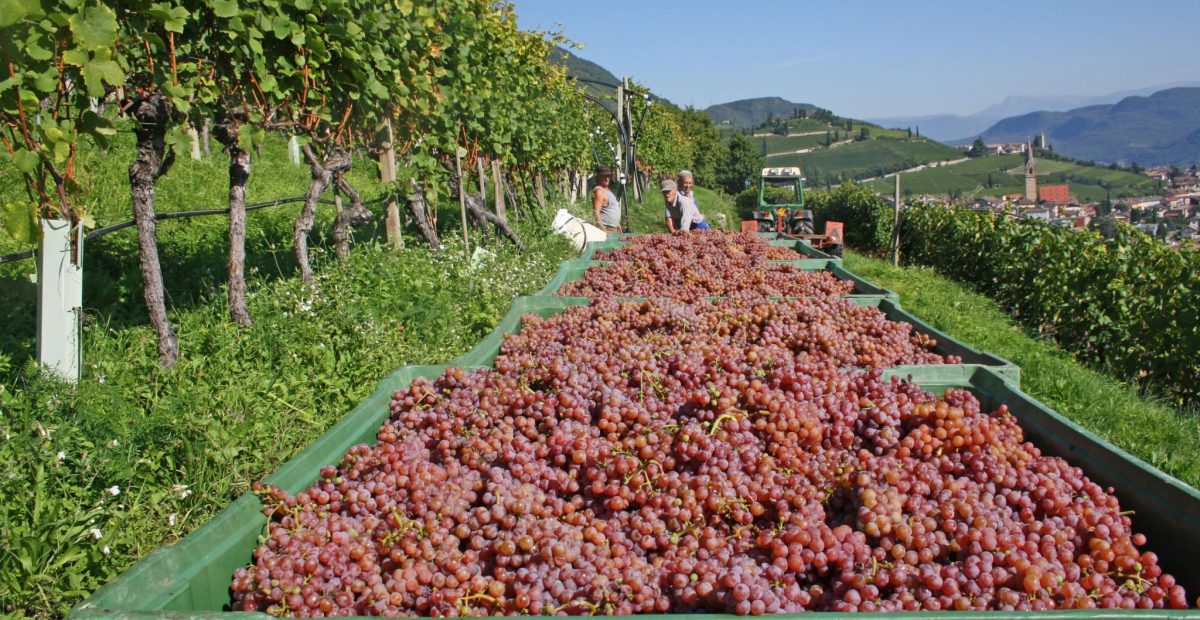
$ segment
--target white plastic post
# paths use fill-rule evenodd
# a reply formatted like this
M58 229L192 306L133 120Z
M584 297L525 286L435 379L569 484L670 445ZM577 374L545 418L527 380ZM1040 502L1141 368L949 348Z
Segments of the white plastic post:
M290 137L288 144L288 153L290 162L295 165L301 165L301 148L297 136L294 135Z
M81 357L82 258L82 226L77 227L78 247L72 248L72 228L69 221L42 219L42 241L39 252L38 357L40 363L67 381L77 383L80 377Z

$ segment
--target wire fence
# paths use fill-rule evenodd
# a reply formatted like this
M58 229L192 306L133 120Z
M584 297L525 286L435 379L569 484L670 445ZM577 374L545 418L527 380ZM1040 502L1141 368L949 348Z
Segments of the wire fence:
M184 219L201 216L229 214L229 208L177 212L155 213L155 221L162 221L174 219ZM85 235L85 240L91 240L136 225L136 220L128 220L119 223L96 229ZM259 203L248 205L244 208L248 211L304 201L307 196L296 196L276 199ZM19 261L34 257L37 252L36 248L24 251L0 256L0 264ZM376 198L363 202L363 206L383 202L388 199L389 195L385 194ZM335 205L335 201L327 199L319 199L318 204Z

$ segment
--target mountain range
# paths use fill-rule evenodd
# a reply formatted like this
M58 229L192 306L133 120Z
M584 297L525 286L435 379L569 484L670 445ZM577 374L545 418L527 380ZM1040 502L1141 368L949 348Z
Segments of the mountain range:
M864 119L886 127L919 128L921 135L952 144L967 144L979 136L987 143L1021 142L1043 132L1056 152L1078 159L1107 163L1137 163L1144 166L1165 165L1190 166L1200 161L1200 82L1164 89L1146 88L1094 97L1080 96L1041 97L1013 96L974 115L964 116L949 115ZM726 123L738 127L753 127L771 118L791 117L799 106L811 113L818 107L812 104L791 102L780 97L760 97L713 105L705 110L716 125ZM610 71L560 48L556 61L566 66L569 74L578 78L613 84L619 81ZM592 92L612 92L607 87Z
M934 115L868 118L863 120L886 127L899 128L919 128L922 135L948 143L959 142L969 137L969 141L996 123L1006 118L1039 111L1055 112L1090 106L1116 103L1130 96L1146 96L1168 88L1200 86L1200 82L1176 82L1110 93L1097 96L1078 96L1074 95L1054 96L1008 96L1002 101L971 115L938 114Z
M1006 143L1023 141L1042 132L1056 152L1078 159L1109 163L1138 163L1145 166L1162 165L1190 166L1200 160L1200 87L1164 89L1147 97L1137 96L1127 97L1114 104L1088 106L1062 112L1039 111L1003 119L982 132L979 136L987 143ZM958 143L967 143L974 138L964 138Z

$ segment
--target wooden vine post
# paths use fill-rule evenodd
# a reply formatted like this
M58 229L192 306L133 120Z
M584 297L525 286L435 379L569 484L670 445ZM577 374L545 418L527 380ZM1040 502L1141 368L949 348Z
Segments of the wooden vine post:
M465 256L469 254L470 250L467 215L465 197L466 193L462 165L462 147L457 147L455 154L456 172L459 182L459 191L458 191L460 206L461 222Z
M396 155L394 134L391 119L387 118L384 123L385 146L380 158L381 181L389 188L396 182ZM386 207L386 231L388 244L394 249L399 249L404 247L400 217L399 205L394 195L390 193Z
M895 176L894 207L894 213L892 243L893 252L892 261L894 266L898 266L899 256L900 230L901 193L900 188L900 175L898 172Z
M493 181L494 199L494 207L496 215L501 218L507 220L503 179L501 175L501 168L499 160L493 159L491 165Z

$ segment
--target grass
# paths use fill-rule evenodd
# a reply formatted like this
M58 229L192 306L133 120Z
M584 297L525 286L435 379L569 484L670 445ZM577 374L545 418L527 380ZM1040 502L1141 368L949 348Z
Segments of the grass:
M966 197L997 196L1005 194L1024 193L1024 155L1004 155L978 158L948 166L928 169L902 175L902 188L906 193L917 194L942 195L957 192ZM1081 165L1076 163L1044 159L1037 160L1038 184L1070 183L1072 198L1081 202L1105 200L1106 191L1101 182L1111 185L1113 198L1150 194L1158 191L1154 180L1127 171ZM882 193L891 193L893 186L890 180L869 182L870 189Z
M545 231L548 213L516 224L530 251L520 255L508 242L492 242L478 262L463 255L456 203L439 206L440 233L447 249L438 256L406 229L407 248L395 253L384 247L380 205L373 205L377 221L356 231L351 260L341 265L334 259L327 239L335 208L322 204L312 236L312 255L318 278L318 294L312 295L295 277L290 230L299 204L250 212L247 239L248 305L255 324L241 329L229 323L226 297L227 219L217 216L161 222L158 231L170 319L181 342L178 366L166 372L157 367L156 338L143 310L135 231L129 228L85 244L83 376L78 386L67 386L39 374L33 364L37 289L28 279L33 260L0 268L0 325L0 455L0 616L61 617L68 608L150 551L186 535L304 447L373 390L383 375L404 364L442 363L470 348L498 322L516 295L537 291L571 252L568 242ZM227 157L216 151L209 160L182 160L158 184L157 209L164 212L226 206ZM84 151L93 172L85 181L90 210L104 223L129 218L127 167L133 139L123 133L110 152ZM309 181L306 168L288 163L284 139L273 136L253 162L248 201L303 194ZM368 200L380 192L372 162L358 159L350 180ZM12 191L12 177L0 177L0 193Z
M848 253L845 260L847 269L878 285L898 292L905 309L958 340L1008 359L1022 368L1022 389L1051 408L1146 462L1194 487L1200 487L1200 418L1139 396L1135 389L1083 366L1050 342L1030 336L988 298L939 276L928 268L894 268L887 262Z
M868 140L830 149L823 149L807 153L786 155L770 158L771 165L800 165L809 178L815 178L816 171L827 177L841 176L847 179L865 178L878 175L882 171L891 171L930 162L954 159L962 156L961 151L931 141L920 139L908 140L881 138Z
M777 135L752 137L748 138L761 153L765 143L767 156L783 153L790 153L797 150L821 147L825 140L825 133L810 135L795 135L783 136Z

